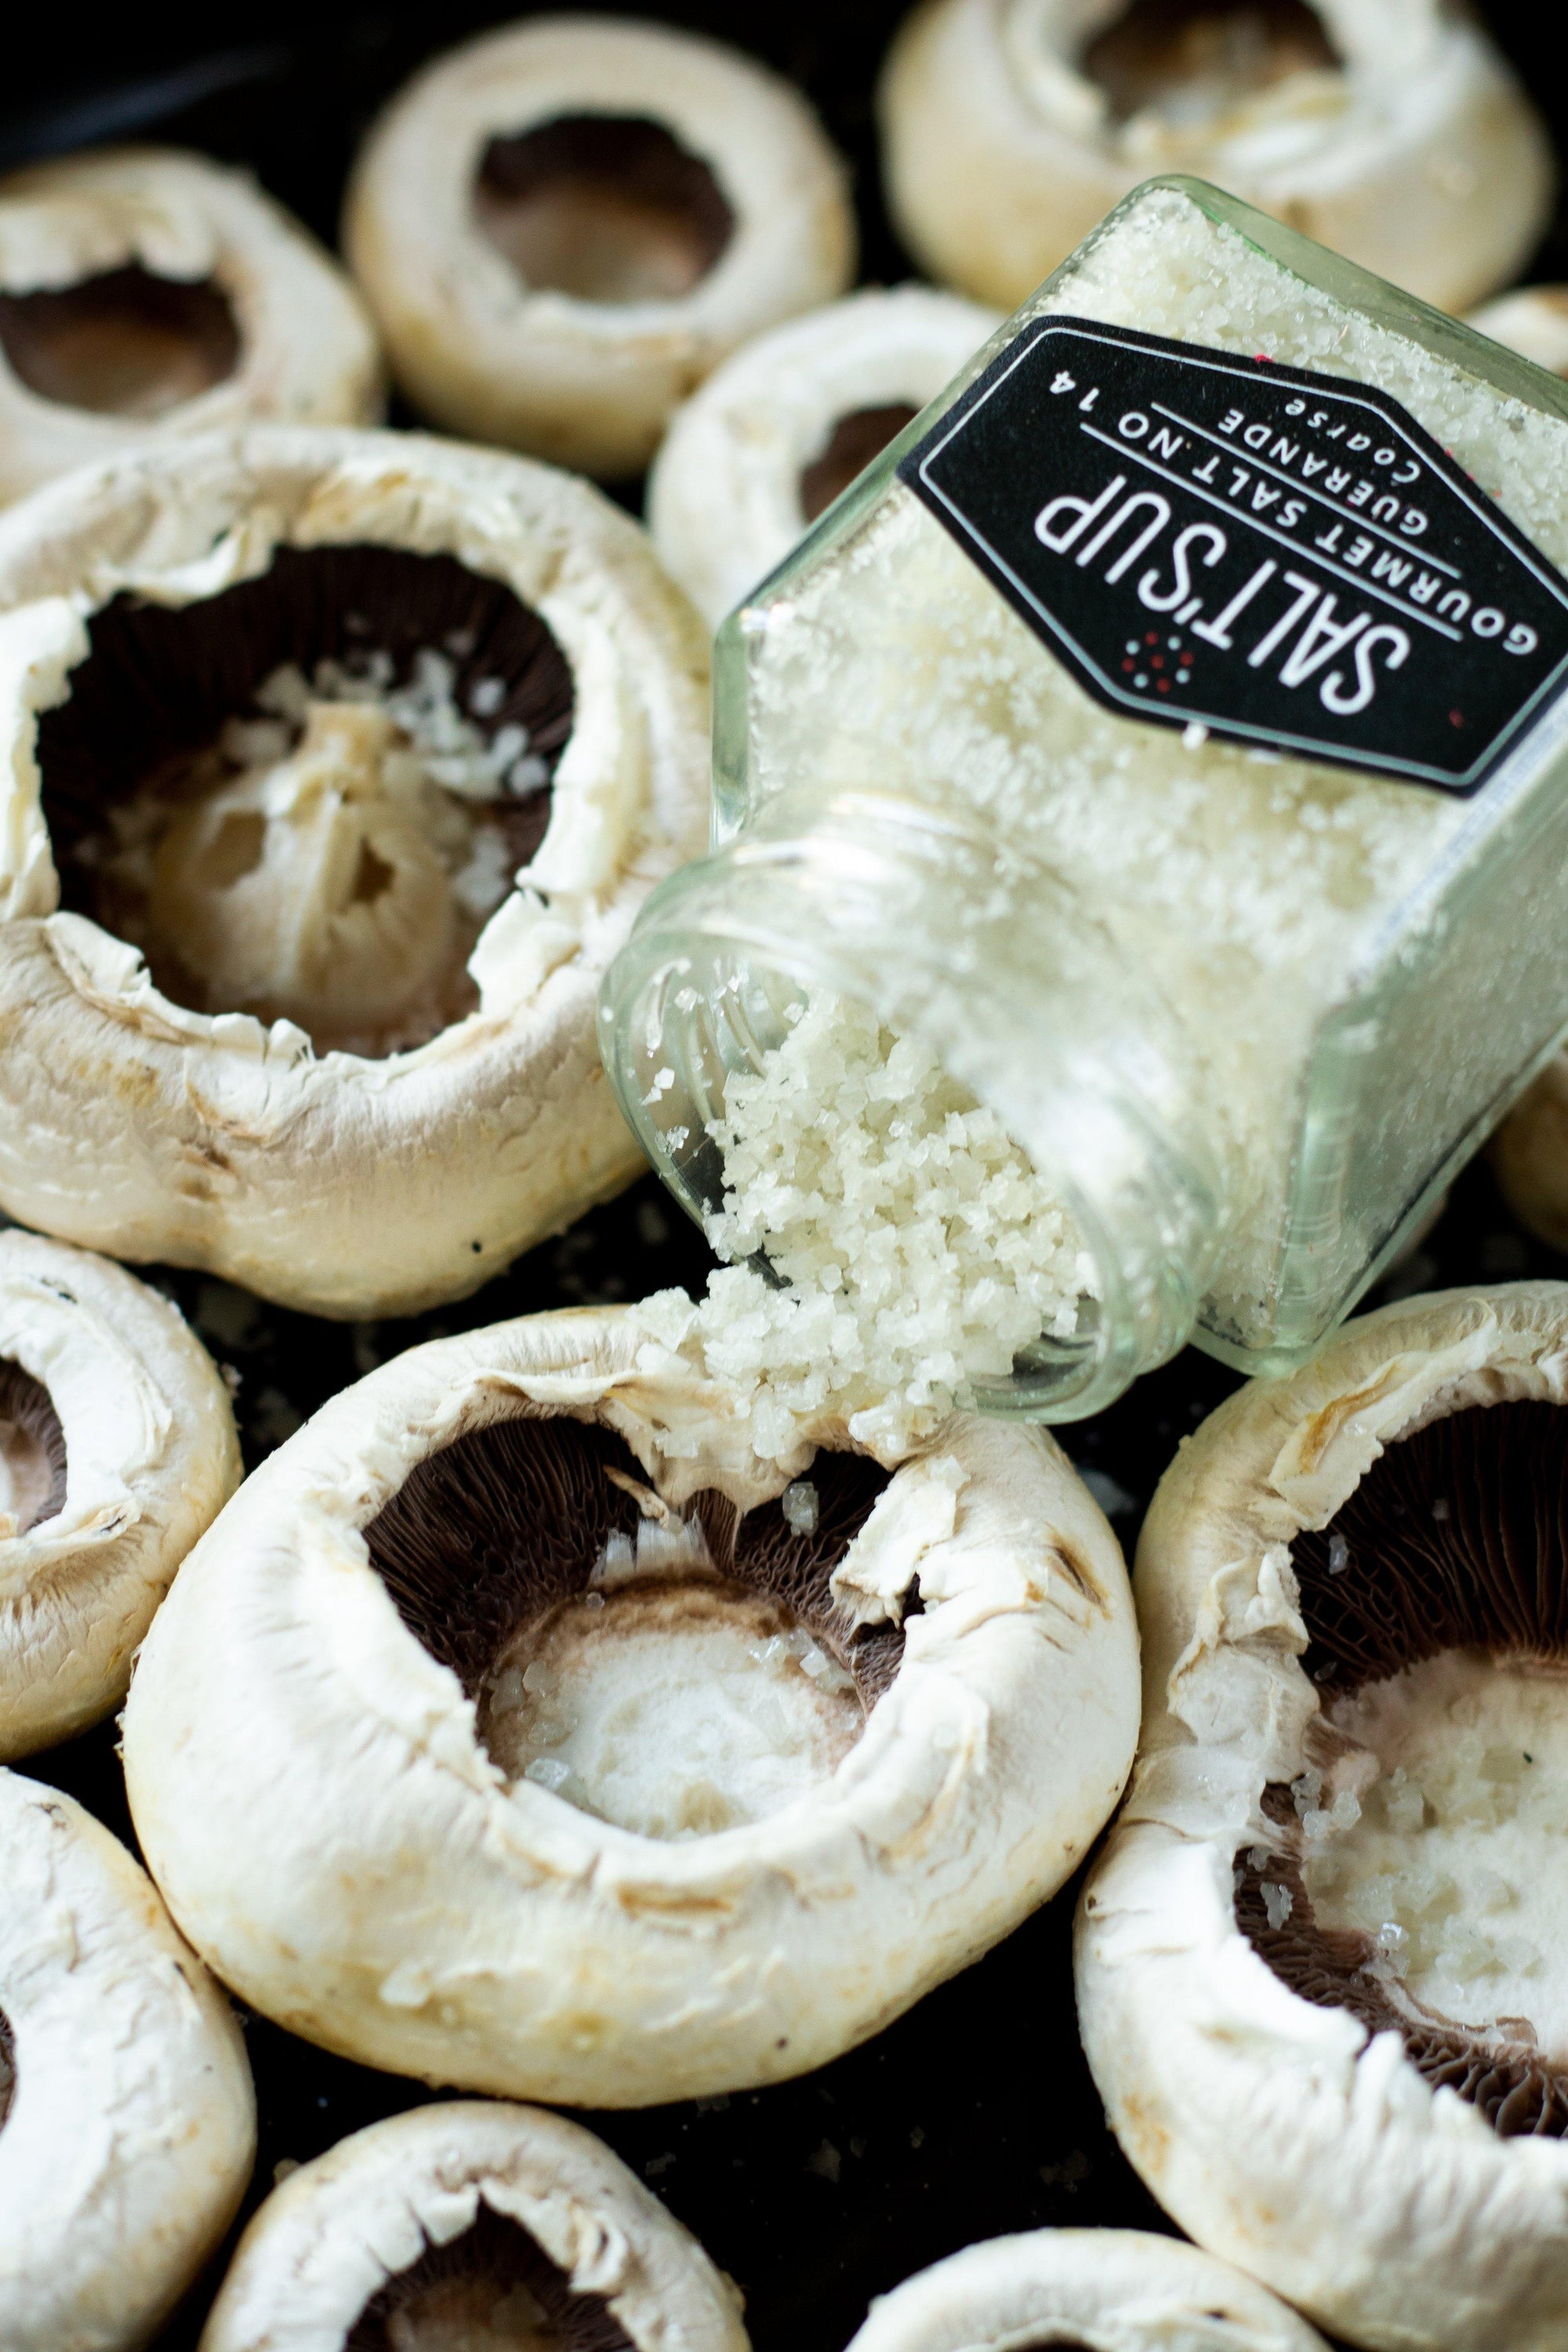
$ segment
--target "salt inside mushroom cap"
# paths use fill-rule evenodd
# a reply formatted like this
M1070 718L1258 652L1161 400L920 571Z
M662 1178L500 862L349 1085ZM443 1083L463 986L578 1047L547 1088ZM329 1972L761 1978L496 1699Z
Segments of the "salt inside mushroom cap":
M877 2301L848 2352L1008 2352L1048 2345L1060 2352L1327 2352L1318 2333L1252 2279L1192 2247L1166 2237L1121 2230L1042 2230L976 2244L914 2275Z
M1114 1538L1045 1433L957 1418L919 1455L878 1465L826 1426L782 1463L752 1455L742 1396L653 1348L630 1310L535 1318L412 1351L335 1400L260 1470L187 1569L144 1650L125 1720L128 1781L143 1848L184 1927L255 2003L312 2038L380 2063L478 2088L620 2105L735 2088L802 2072L865 2036L1003 1934L1062 1881L1113 1803L1135 1728L1132 1629ZM266 1789L270 1829L263 1849L237 1832Z
M1540 1284L1406 1302L1352 1325L1289 1381L1253 1384L1211 1418L1163 1483L1141 1549L1138 1580L1151 1702L1135 1792L1086 1893L1079 1919L1079 2001L1086 2046L1120 2138L1164 2204L1202 2242L1241 2262L1333 2329L1366 2345L1541 2348L1559 2342L1568 2288L1560 2216L1568 2189L1568 2023L1557 1877L1541 1843L1560 1834L1568 1620L1561 1508L1568 1438L1568 1286Z
M124 1694L134 1652L184 1555L240 1482L240 1461L229 1397L215 1366L172 1305L114 1265L27 1233L0 1232L0 1759L16 1759L72 1736L104 1716Z
M0 1199L16 1214L120 1255L206 1265L271 1298L340 1316L413 1310L474 1287L520 1250L624 1184L641 1163L604 1078L594 1027L597 983L648 888L703 839L708 788L706 640L636 527L584 484L518 458L417 437L275 430L202 439L70 478L0 520L0 725L11 782L0 834Z
M351 2352L413 2352L413 2347L460 2347L464 2352L561 2344L574 2352L650 2352L669 2344L686 2352L746 2352L736 2294L694 2242L611 2151L580 2126L535 2108L454 2101L416 2109L362 2130L289 2177L259 2210L242 2240L201 2340L201 2352L263 2352L285 2335Z
M0 179L0 502L121 447L276 415L294 423L364 423L380 415L384 389L374 331L350 281L310 236L246 175L192 152L149 147L122 147L55 159Z
M117 1841L68 1797L8 1771L0 1771L0 2302L7 2352L108 2352L149 2342L226 2231L248 2179L255 2147L254 2101L242 2038L223 1996L174 1929L150 1882Z

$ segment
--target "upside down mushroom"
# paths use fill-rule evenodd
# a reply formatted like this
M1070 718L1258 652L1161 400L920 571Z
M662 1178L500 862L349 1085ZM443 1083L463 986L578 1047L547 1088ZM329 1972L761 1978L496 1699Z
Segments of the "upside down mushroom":
M80 465L176 436L262 422L355 425L375 421L384 393L376 336L353 283L307 232L242 173L191 152L140 146L100 149L33 165L0 180L0 505Z
M257 1472L188 1560L143 1649L124 1719L127 1780L142 1849L183 1929L244 1997L298 2033L368 2063L474 2090L615 2106L717 2093L795 2075L862 2040L1005 1934L1068 1875L1116 1801L1136 1734L1136 1643L1119 1548L1087 1491L1045 1433L958 1415L909 1459L878 1462L826 1423L779 1462L752 1453L744 1398L650 1339L639 1309L595 1309L527 1318L412 1349L334 1399Z
M0 1770L0 2327L7 2352L130 2352L149 2343L224 2234L249 2177L255 2145L254 2096L241 2035L222 1994L173 1928L152 1885L117 1841L68 1796L7 1770Z
M1059 2352L1328 2352L1318 2333L1255 2281L1189 2245L1148 2233L1121 2230L1044 2230L977 2243L921 2273L877 2301L848 2352L1015 2352L1015 2347L1050 2346Z
M491 31L427 66L385 110L357 161L344 211L343 247L380 324L400 386L422 412L449 430L503 443L599 475L631 475L648 462L672 410L731 349L762 329L840 294L854 275L856 237L844 167L800 93L750 58L713 41L636 19L561 14Z
M1568 1564L1563 1512L1568 1451L1568 1286L1539 1282L1410 1299L1352 1323L1292 1377L1241 1389L1188 1442L1155 1495L1135 1575L1147 1675L1145 1727L1132 1791L1080 1904L1077 1963L1080 2026L1095 2077L1123 2148L1168 2210L1200 2243L1258 2275L1338 2336L1381 2352L1549 2352L1568 2331L1568 1950L1563 1931L1563 1824L1568 1819Z
M272 1299L335 1316L410 1311L474 1288L521 1250L630 1181L641 1162L601 1068L594 1029L597 982L651 885L703 841L708 786L706 652L699 623L633 524L585 484L519 458L404 436L270 429L130 458L48 488L0 520L0 719L8 782L0 799L0 1203L26 1223L121 1256L206 1266Z
M1016 309L1133 186L1162 173L1188 173L1218 184L1422 298L1458 310L1510 283L1525 261L1550 213L1553 173L1545 131L1503 59L1478 26L1439 0L926 0L904 23L884 69L879 98L889 203L905 242L930 274L1005 310Z
M805 529L952 378L1000 324L996 315L944 292L912 285L863 290L759 336L724 362L675 417L649 478L647 515L656 551L710 623L715 625L789 552Z
M736 2294L692 2238L605 2146L580 2126L537 2108L479 2102L447 2102L416 2109L368 2126L288 2176L248 2225L201 2338L200 2352L271 2352L287 2341L326 2352L747 2352Z
M69 1738L100 1718L125 1695L132 1655L184 1556L240 1482L239 1454L228 1394L211 1360L172 1305L115 1265L21 1231L0 1232L0 1759L9 1760Z

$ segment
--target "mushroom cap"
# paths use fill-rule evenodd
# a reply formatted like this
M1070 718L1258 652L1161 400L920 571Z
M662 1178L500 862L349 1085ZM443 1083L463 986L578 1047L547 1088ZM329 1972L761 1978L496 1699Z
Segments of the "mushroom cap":
M674 1511L707 1493L735 1515L772 1501L811 1456L765 1464L752 1454L742 1397L649 1345L634 1309L595 1309L530 1318L413 1349L332 1400L255 1474L188 1562L143 1647L124 1720L128 1783L142 1850L184 1930L245 1997L298 2033L370 2063L458 2086L591 2105L633 2105L760 2084L815 2067L876 2031L1005 1933L1064 1881L1115 1803L1136 1736L1136 1640L1121 1554L1105 1521L1061 1453L1040 1429L957 1416L924 1453L896 1467L834 1590L898 1657L897 1669L837 1770L763 1818L686 1839L640 1834L577 1807L527 1776L508 1783L480 1738L475 1696L410 1627L432 1588L416 1547L394 1594L366 1544L416 1470L500 1423L582 1423L598 1447L624 1440L633 1471ZM507 1492L534 1493L497 1457L473 1525L477 1549ZM457 1539L464 1595L487 1612L492 1570ZM559 1552L546 1522L529 1517L525 1559ZM923 1606L896 1634L901 1599L917 1577ZM825 1427L822 1444L848 1453L844 1433Z
M31 390L0 352L0 505L77 467L193 432L235 429L254 422L331 425L372 424L383 412L384 381L374 331L354 284L313 237L245 173L186 152L141 146L100 149L33 165L0 179L0 297L26 296L71 288L114 272L135 269L180 284L211 287L226 301L239 341L232 366L215 382L151 416L90 409Z
M281 1303L339 1317L411 1312L474 1289L520 1251L628 1182L642 1164L600 1064L595 1024L599 980L652 884L704 843L708 796L707 646L697 616L657 565L643 532L586 484L518 457L400 435L263 427L243 436L195 438L76 474L0 519L0 724L10 790L0 801L0 1203L26 1223L124 1257L204 1266ZM91 616L121 591L174 609L266 573L276 552L370 545L448 557L511 590L552 632L574 681L575 721L553 776L549 828L520 882L486 924L468 963L479 1005L416 1048L376 1059L314 1048L292 1021L188 1010L155 987L139 951L81 914L65 912L40 794L37 714L68 700Z
M185 1553L238 1486L242 1472L229 1395L211 1360L171 1303L120 1268L89 1254L18 1231L0 1232L0 1356L41 1386L55 1417L65 1456L43 1514L20 1528L0 1516L0 1760L17 1758L73 1736L104 1716L125 1694L132 1656Z
M941 392L1001 322L998 314L935 289L913 285L863 290L760 335L724 362L674 418L649 479L647 514L656 551L711 624L716 624L790 551L811 520L803 508L802 473L823 457L839 421L867 411L886 411L892 433L897 410L918 411Z
M876 2302L848 2352L1012 2352L1017 2347L1056 2345L1083 2352L1327 2352L1319 2333L1255 2281L1189 2244L1134 2230L1038 2230L978 2243L918 2273Z
M1505 1119L1490 1144L1490 1155L1502 1193L1513 1213L1535 1234L1555 1250L1568 1250L1568 1051L1555 1054Z
M270 2352L284 2342L338 2347L372 2298L430 2249L447 2247L486 2210L522 2227L577 2294L602 2297L633 2345L656 2352L746 2352L736 2294L692 2237L603 2143L581 2126L539 2108L457 2100L414 2109L363 2129L289 2176L258 2210L242 2238L201 2340L201 2352Z
M355 166L344 210L343 247L376 315L400 385L421 410L446 428L522 448L595 474L632 474L650 458L670 413L727 352L752 333L841 293L855 274L856 236L845 168L799 92L751 58L710 40L629 18L552 16L483 35L428 65L393 102L372 131ZM706 167L733 221L727 244L686 293L671 298L603 302L526 282L482 226L474 205L475 179L490 142L590 115L654 123Z
M1079 63L1083 46L1123 13L1117 0L929 0L906 20L885 65L879 98L888 200L906 245L932 276L1009 311L1022 302L1122 196L1151 175L1182 170L1216 183L1331 248L1440 307L1463 310L1510 281L1524 262L1548 215L1554 171L1544 130L1500 56L1478 27L1435 0L1310 0L1343 68L1290 74L1214 124L1171 122L1150 106L1118 126L1106 94Z
M0 2008L10 2026L16 2085L0 2129L0 2301L7 2352L113 2352L147 2344L227 2228L248 2178L255 2149L255 2100L240 2032L221 1992L175 1932L152 1885L119 1843L71 1799L5 1769L0 1773Z
M1568 287L1532 286L1500 296L1469 313L1468 323L1493 340L1519 352L1556 375L1568 377Z
M1140 1546L1135 1584L1144 1650L1145 1725L1131 1796L1083 1894L1077 1929L1079 2030L1121 2145L1163 2205L1199 2242L1260 2277L1335 2334L1388 2352L1548 2352L1568 2326L1568 2150L1539 2099L1513 2137L1487 2121L1511 2083L1540 2070L1410 2002L1380 2010L1351 1960L1329 1952L1310 2000L1279 1975L1239 1921L1236 1856L1258 1843L1279 1852L1295 1832L1263 1810L1264 1789L1295 1780L1320 1727L1321 1695L1301 1662L1311 1634L1291 1547L1331 1523L1384 1451L1467 1408L1523 1401L1568 1405L1568 1285L1539 1283L1445 1293L1389 1307L1350 1324L1298 1373L1239 1390L1188 1440L1157 1491ZM1400 1624L1398 1611L1369 1596L1368 1617ZM1488 1549L1512 1563L1506 1536ZM1416 1616L1439 1604L1417 1594Z

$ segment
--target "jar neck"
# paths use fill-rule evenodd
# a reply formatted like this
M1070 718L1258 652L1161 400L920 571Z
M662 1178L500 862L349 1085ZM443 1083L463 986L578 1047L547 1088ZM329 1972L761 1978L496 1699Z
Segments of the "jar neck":
M603 1055L625 1114L663 1179L700 1223L721 1204L723 1158L710 1137L731 1072L756 1070L786 1036L803 995L827 989L862 1001L896 1030L923 1038L952 1075L996 1113L1078 1227L1095 1263L1097 1297L1085 1297L1075 1336L1043 1339L1018 1360L1013 1377L975 1383L981 1410L1063 1421L1097 1412L1184 1344L1196 1319L1226 1218L1226 1186L1194 1056L1173 1013L1059 877L968 823L881 795L790 793L768 803L743 836L672 877L653 894L606 979L600 1011Z

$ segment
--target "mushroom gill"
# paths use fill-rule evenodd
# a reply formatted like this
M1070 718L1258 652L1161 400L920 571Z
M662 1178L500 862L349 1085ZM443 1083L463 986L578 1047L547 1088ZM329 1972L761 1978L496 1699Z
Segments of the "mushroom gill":
M1153 109L1173 126L1214 131L1226 127L1226 118L1258 96L1300 74L1335 72L1342 64L1315 10L1300 0L1132 0L1131 5L1087 45L1081 68L1104 92L1118 123Z
M813 522L920 413L912 403L898 402L858 409L839 416L820 452L800 469L799 494L803 518Z
M1568 1956L1552 1921L1551 1846L1568 1811L1568 1414L1553 1403L1510 1402L1463 1409L1387 1447L1325 1528L1299 1535L1291 1549L1310 1645L1303 1663L1325 1706L1302 1776L1265 1791L1265 1811L1282 1831L1276 1848L1251 1848L1237 1859L1237 1919L1280 1979L1310 2002L1346 2009L1374 2032L1394 2029L1419 2073L1471 2102L1500 2135L1568 2135Z
M483 2205L473 2223L453 2240L430 2245L412 2265L392 2276L366 2305L344 2337L343 2352L636 2352L635 2344L601 2294L574 2292L569 2279L518 2222Z
M9 2114L15 2093L16 2074L14 2039L10 2023L4 2011L0 2009L0 2129L4 2128Z
M689 1837L765 1817L832 1772L900 1665L903 1633L887 1622L857 1632L831 1596L829 1579L888 1482L888 1474L860 1456L823 1452L784 1497L742 1514L721 1494L705 1489L682 1516L660 1501L625 1441L598 1424L563 1417L508 1419L468 1433L421 1462L364 1531L371 1558L410 1632L462 1682L489 1753L510 1780L526 1779L622 1827L657 1837Z
M550 782L574 722L572 671L545 623L502 583L450 558L369 544L279 549L266 573L175 607L119 594L96 614L67 699L39 719L43 803L65 906L139 947L163 992L192 1010L294 1020L318 1045L378 1056L416 1046L472 1010L479 999L466 965L480 931L541 843L550 817Z
M474 180L473 205L479 226L527 287L603 305L675 300L689 293L721 259L734 232L734 215L710 165L652 118L595 111L559 116L517 134L492 136L486 145Z
M212 278L186 280L165 278L134 263L100 272L68 286L0 294L0 348L16 378L38 398L99 414L153 420L200 395L233 375L241 355L241 335L229 298Z
M65 1501L67 1479L67 1448L62 1425L47 1389L13 1361L0 1357L0 1538L22 1536L58 1514Z

